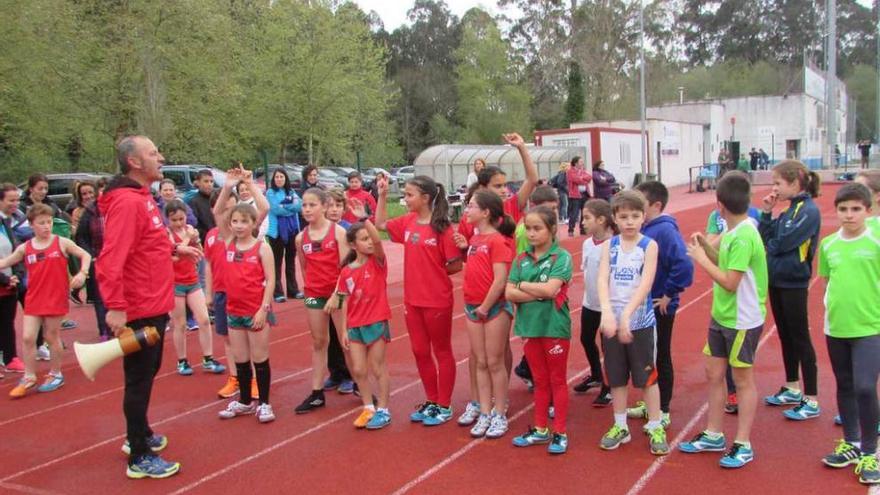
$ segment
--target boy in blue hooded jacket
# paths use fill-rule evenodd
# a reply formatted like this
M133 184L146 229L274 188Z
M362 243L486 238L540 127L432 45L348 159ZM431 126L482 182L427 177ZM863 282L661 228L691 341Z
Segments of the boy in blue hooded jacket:
M672 396L674 377L673 365L671 355L671 341L675 315L679 305L679 295L693 283L693 264L687 253L687 249L675 219L670 215L663 213L669 199L668 189L660 181L649 181L638 184L635 188L647 197L646 221L642 228L642 234L656 241L659 249L657 269L651 293L657 323L656 332L656 365L660 395L663 427L668 427L670 420L670 404ZM647 417L647 411L643 402L639 402L636 407L627 409L628 417Z

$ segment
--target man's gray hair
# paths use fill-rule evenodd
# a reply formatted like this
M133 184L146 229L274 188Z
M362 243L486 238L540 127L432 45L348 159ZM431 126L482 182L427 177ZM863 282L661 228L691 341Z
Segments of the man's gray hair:
M123 175L129 173L130 169L128 162L128 158L134 154L137 149L137 140L144 136L135 135L122 137L117 143L116 148L116 158L119 165L120 171Z

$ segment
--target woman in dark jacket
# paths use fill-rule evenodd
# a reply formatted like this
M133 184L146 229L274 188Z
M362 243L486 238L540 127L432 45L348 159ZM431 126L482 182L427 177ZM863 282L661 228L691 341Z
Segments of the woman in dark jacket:
M551 186L556 189L559 200L559 221L563 223L567 223L568 201L568 186L566 174L571 165L567 162L562 162L560 165L557 173L550 181Z
M595 198L609 201L615 192L616 179L611 173L604 169L604 161L600 160L594 164L592 172L594 195Z
M87 300L93 304L99 331L99 335L102 341L112 338L112 334L105 320L107 311L104 305L95 276L95 268L98 262L103 243L103 221L97 207L97 200L95 199L83 205L83 211L79 219L78 226L75 232L74 239L77 245L88 252L94 261L90 267L89 276L86 282ZM99 195L104 184L98 183Z

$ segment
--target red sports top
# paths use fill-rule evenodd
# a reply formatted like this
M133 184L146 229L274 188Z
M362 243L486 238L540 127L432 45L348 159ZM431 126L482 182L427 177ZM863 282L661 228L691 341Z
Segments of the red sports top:
M304 279L304 293L305 297L322 298L330 297L336 287L341 268L340 267L339 247L336 238L335 229L336 223L331 223L324 238L319 241L312 241L309 235L309 228L304 229L302 240L302 250L305 256L306 264Z
M224 271L227 279L236 282L228 284L226 288L227 300L227 313L231 315L252 317L259 311L263 298L266 279L259 252L262 242L257 242L249 249L245 251L239 251L236 247L236 243L232 242L225 249L225 259L220 271Z
M173 262L174 278L174 283L178 285L190 285L198 283L198 274L196 268L196 262L189 258L180 258ZM174 243L178 244L182 243L182 238L172 231L171 232L172 238ZM192 241L189 241L188 245L193 245Z
M354 268L347 265L342 268L337 289L338 293L347 294L347 324L349 328L364 326L388 320L391 318L391 312L387 297L386 282L388 270L386 262L380 263L371 255L364 265Z
M464 303L475 305L482 304L494 280L493 263L506 263L509 268L514 256L507 238L496 232L489 234L477 234L472 237L469 243L464 278ZM503 302L504 298L503 292L498 300Z
M210 264L212 279L212 289L214 293L226 291L225 280L225 271L226 243L220 237L218 227L214 227L206 233L204 244L204 254L206 259Z
M514 223L518 224L524 217L524 211L519 208L518 200L518 196L514 194L509 197L503 203L504 213L508 215L513 219ZM468 222L466 215L462 215L458 227L458 232L464 236L468 241L474 235L475 227Z
M446 271L446 264L461 258L461 252L453 241L453 232L450 226L440 234L436 233L430 224L418 223L418 213L410 213L388 221L386 225L390 241L404 244L404 289L405 303L413 306L433 308L447 308L453 305L452 283Z
M349 203L353 198L361 201L368 210L371 221L375 221L375 214L377 207L376 201L370 193L363 189L353 191L349 189L345 191L345 195ZM342 218L342 219L351 223L356 223L359 219L347 208Z
M53 235L49 246L44 249L38 249L33 246L33 240L28 241L25 246L25 265L27 270L28 288L25 298L24 313L31 316L62 316L67 314L69 310L68 296L70 291L67 258L61 251L60 240L57 235Z

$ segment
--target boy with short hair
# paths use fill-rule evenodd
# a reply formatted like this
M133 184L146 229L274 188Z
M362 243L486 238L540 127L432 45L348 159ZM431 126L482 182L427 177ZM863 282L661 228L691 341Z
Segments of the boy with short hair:
M819 275L827 280L825 299L826 342L837 386L837 402L843 423L844 439L840 440L834 452L824 457L822 462L831 467L840 468L856 463L855 473L862 484L880 484L880 470L876 457L878 420L880 416L876 386L880 370L880 308L877 302L880 298L880 240L876 231L867 227L866 222L871 212L872 200L870 190L861 184L847 184L837 191L834 202L841 229L821 240L819 251Z
M658 249L657 243L640 232L645 219L646 199L638 191L624 191L614 196L611 203L614 221L621 233L603 244L598 277L598 292L601 308L601 325L605 372L611 390L615 424L600 440L600 449L612 450L631 440L627 422L627 386L631 376L633 387L643 388L648 416L647 429L651 454L666 455L669 450L661 420L655 362L656 346L656 320L650 297L650 292L657 267Z
M363 189L363 176L358 172L351 172L348 176L348 182L349 186L345 193L346 201L350 207L345 209L342 219L352 224L360 220L355 215L350 208L358 202L362 204L371 221L375 221L375 214L377 206L377 202L369 192Z
M676 311L679 305L679 295L693 283L693 264L688 256L686 247L674 217L664 213L669 197L669 192L665 185L658 181L649 181L638 184L635 189L644 194L647 200L646 221L641 230L644 235L654 240L658 246L658 258L657 269L652 288L651 295L656 321L656 360L660 397L661 423L667 428L671 422L670 405L673 390L674 374L671 352L671 341ZM643 400L635 407L627 410L628 418L647 418L647 409Z
M748 209L751 198L750 182L743 174L727 174L719 182L716 191L719 209L728 226L728 231L722 234L718 251L708 243L702 233L695 233L687 249L692 259L705 270L714 281L712 309L707 341L703 351L707 358L707 373L709 380L709 407L707 427L690 441L681 443L678 448L683 452L725 451L726 445L722 427L725 397L725 371L729 363L732 368L738 394L738 426L733 446L721 457L720 466L724 468L739 468L752 461L754 456L749 437L757 404L757 393L754 379L753 366L766 314L766 301L768 286L766 252L760 235L754 224L748 220Z

